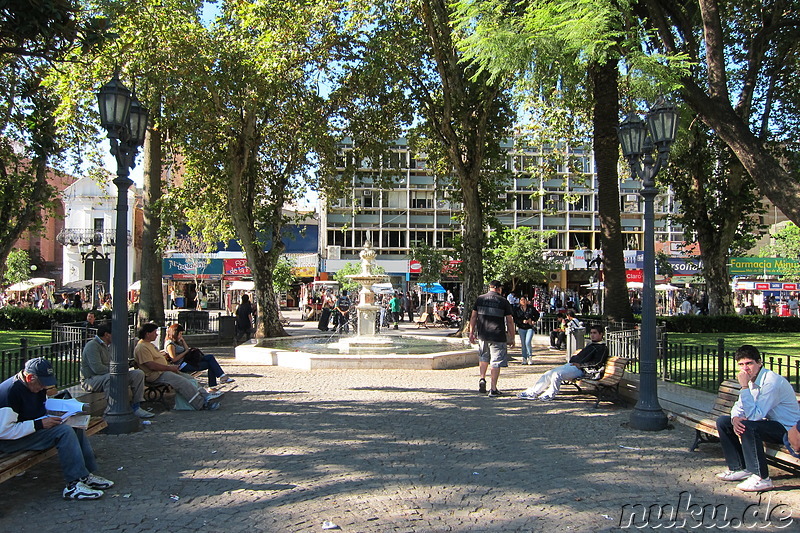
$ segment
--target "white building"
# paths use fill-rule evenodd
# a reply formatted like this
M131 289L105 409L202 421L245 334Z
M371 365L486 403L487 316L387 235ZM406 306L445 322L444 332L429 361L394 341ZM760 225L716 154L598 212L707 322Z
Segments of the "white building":
M58 241L63 244L63 286L84 286L88 288L95 280L96 294L113 293L114 249L116 238L116 217L117 187L111 183L101 184L90 178L84 177L64 189L63 196L65 219L64 229L58 236ZM128 248L126 290L135 278L135 265L140 263L132 238L135 216L135 194L133 189L128 190L127 242Z

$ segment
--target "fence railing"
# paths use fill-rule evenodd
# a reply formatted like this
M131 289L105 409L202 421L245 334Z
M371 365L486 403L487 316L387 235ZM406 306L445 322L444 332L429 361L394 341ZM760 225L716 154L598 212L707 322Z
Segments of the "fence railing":
M165 312L165 319L167 324L176 323L180 324L188 334L197 333L219 333L220 314L216 313L210 313L207 311L170 310Z
M96 335L97 329L78 325L55 324L51 331L51 343L31 346L26 338L21 338L19 347L0 351L0 381L4 380L23 370L26 360L44 356L53 365L59 388L66 388L80 383L80 365L81 355L86 342ZM129 348L128 357L132 356L132 350L137 340L134 334L134 327L129 325Z
M726 349L724 339L719 339L716 346L668 342L662 326L657 337L657 371L660 378L665 381L681 383L707 392L716 392L721 382L727 379L733 379L738 369L733 358L735 350ZM606 337L610 355L625 357L631 360L627 368L632 373L639 373L639 330L610 332ZM762 352L761 356L765 367L786 378L793 387L796 392L800 392L800 356Z
M587 331L593 326L598 325L602 325L607 333L611 332L633 330L638 324L638 322L612 321L595 319L584 319L579 316L577 317L583 324ZM541 316L537 324L539 334L547 334L561 324L556 315L548 315Z

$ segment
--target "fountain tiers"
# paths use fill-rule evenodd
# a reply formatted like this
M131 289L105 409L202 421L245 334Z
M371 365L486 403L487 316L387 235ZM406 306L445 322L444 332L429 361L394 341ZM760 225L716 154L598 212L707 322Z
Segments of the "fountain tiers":
M433 343L430 353L420 354L402 354L392 353L396 341L401 342L403 337L396 335L376 335L376 316L379 308L375 303L375 296L371 288L373 284L388 279L385 275L372 274L372 269L376 254L368 240L359 255L361 259L361 273L346 276L361 285L359 293L359 303L355 306L357 311L357 334L352 337L342 337L326 346L332 353L313 353L276 347L270 347L270 343L281 345L281 340L263 340L257 344L253 341L236 347L235 352L237 362L304 369L423 369L432 370L475 366L478 362L477 352L464 339L450 339L428 340Z

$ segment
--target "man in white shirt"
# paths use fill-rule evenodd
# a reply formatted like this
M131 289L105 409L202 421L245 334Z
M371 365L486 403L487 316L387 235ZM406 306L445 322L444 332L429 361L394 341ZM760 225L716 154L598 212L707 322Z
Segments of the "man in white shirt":
M739 371L737 378L741 386L739 398L732 407L730 416L722 416L717 419L717 428L728 468L727 472L717 473L718 478L727 481L740 481L736 488L748 492L759 492L773 489L773 483L769 476L763 441L782 444L788 430L800 420L800 410L793 388L786 379L764 367L758 349L750 345L742 345L734 355Z

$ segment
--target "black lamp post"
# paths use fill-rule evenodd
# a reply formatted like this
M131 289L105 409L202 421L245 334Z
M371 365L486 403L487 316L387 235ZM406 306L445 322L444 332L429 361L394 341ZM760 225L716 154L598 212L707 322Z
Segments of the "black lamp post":
M623 155L630 165L633 175L642 180L641 195L644 201L644 259L640 356L640 383L639 398L631 417L631 426L636 429L651 431L664 430L667 426L667 418L658 401L656 371L656 317L654 229L654 199L658 192L654 178L668 159L670 148L676 136L678 114L676 106L660 97L647 114L645 122L632 113L619 125L619 137ZM653 147L657 149L657 159L653 158Z
M134 167L138 148L143 145L148 117L148 112L114 74L114 78L98 91L98 98L101 126L107 131L111 146L111 153L115 156L117 164L117 176L114 182L118 189L113 283L112 342L110 373L109 409L105 416L109 433L117 434L137 431L140 427L138 418L132 412L128 399L128 327L126 297L127 284L128 238L127 222L128 206L127 191L133 183L129 176L130 169Z

